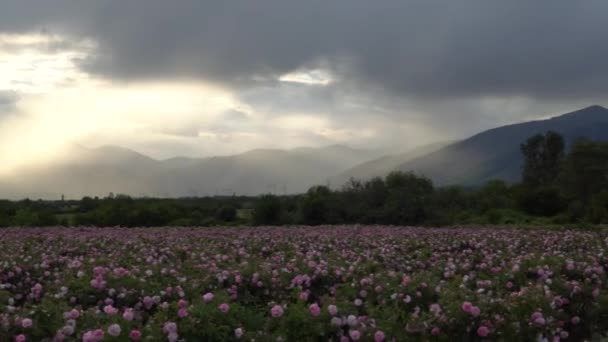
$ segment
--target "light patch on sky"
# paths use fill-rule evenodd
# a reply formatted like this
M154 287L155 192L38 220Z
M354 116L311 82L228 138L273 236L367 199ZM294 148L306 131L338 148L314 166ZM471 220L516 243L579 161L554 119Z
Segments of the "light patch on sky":
M293 114L277 117L274 121L276 126L281 129L294 130L307 128L308 129L320 129L326 126L328 123L327 119L317 116L313 115L301 114Z
M359 130L347 129L321 128L317 130L316 129L315 133L329 140L346 143L357 139L364 138L370 138L375 137L377 133L374 129L366 128Z
M112 145L121 142L128 146L134 140L145 140L162 133L163 128L168 127L177 122L202 124L214 121L223 110L231 108L230 96L223 92L201 84L184 85L180 84L164 84L160 85L136 84L116 88L110 83L95 86L66 89L59 89L43 94L27 96L19 102L19 115L14 115L1 122L0 151L5 168L14 167L34 161L43 162L57 158L57 154L70 143L77 143L88 146Z
M314 69L310 70L297 70L283 75L279 77L279 81L286 82L300 83L310 85L323 85L321 86L329 85L333 80L332 75L328 72L324 70L318 69Z
M70 42L56 35L33 34L0 34L0 86L0 90L9 90L29 94L47 93L59 88L74 86L80 86L89 81L88 75L78 69L77 63L86 57L95 47L94 41L84 40L77 42Z
M0 155L2 171L6 172L29 164L47 162L58 158L67 147L76 143L93 147L121 142L128 146L135 140L145 141L159 135L168 127L190 125L206 125L220 118L222 112L236 108L242 111L250 110L247 105L238 103L230 92L199 82L117 83L89 75L78 69L78 62L92 52L95 45L90 41L72 43L55 36L21 34L17 35L0 35L0 91L10 91L19 94L15 112L0 121ZM69 49L46 49L53 44L62 44Z

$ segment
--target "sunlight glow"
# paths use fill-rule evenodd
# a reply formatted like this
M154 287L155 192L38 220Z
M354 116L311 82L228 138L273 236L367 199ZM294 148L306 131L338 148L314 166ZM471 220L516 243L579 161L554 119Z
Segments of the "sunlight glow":
M88 55L96 46L92 40L86 40L75 42L68 41L58 36L37 34L0 34L0 86L0 90L9 90L24 93L33 93L37 94L44 93L57 89L76 85L80 86L90 81L89 76L78 69L78 63Z
M240 100L237 94L203 81L189 82L181 80L118 82L87 73L82 67L82 62L97 53L98 43L89 39L72 40L68 37L42 33L0 34L0 91L16 94L15 101L4 107L7 112L0 112L0 174L14 173L26 166L47 164L63 159L75 144L87 147L115 145L136 149L157 158L173 156L179 152L172 151L165 145L178 146L191 155L217 155L242 152L258 147L277 147L278 140L286 148L310 144L310 137L321 137L324 143L328 141L342 142L358 134L369 136L370 132L356 132L343 128L333 128L330 119L322 113L300 113L288 112L275 116ZM279 81L312 86L324 86L333 83L333 76L322 68L296 70L280 76Z
M61 149L72 143L83 143L87 145L87 137L103 132L107 140L99 144L111 144L117 136L143 137L159 131L175 122L195 122L199 124L213 121L222 111L230 109L237 104L224 91L200 84L133 84L126 86L105 84L101 86L96 86L56 90L44 95L33 96L19 102L20 114L0 123L0 146L0 157L3 162L0 167L5 171L34 162L46 162L56 158Z
M323 86L328 85L333 82L332 75L328 72L324 70L316 69L311 70L297 70L283 75L279 77L279 81L285 82L300 83L310 85L321 85Z
M0 34L0 91L10 91L20 95L14 112L4 116L0 123L0 173L9 173L27 165L48 163L63 156L72 144L95 145L113 144L125 137L144 139L169 129L178 129L182 126L204 125L218 118L223 111L235 109L251 113L251 109L235 100L232 94L224 90L199 82L156 82L116 83L87 74L79 68L79 62L95 52L96 44L92 40L71 41L64 37L39 33L29 34ZM91 137L98 138L91 144Z

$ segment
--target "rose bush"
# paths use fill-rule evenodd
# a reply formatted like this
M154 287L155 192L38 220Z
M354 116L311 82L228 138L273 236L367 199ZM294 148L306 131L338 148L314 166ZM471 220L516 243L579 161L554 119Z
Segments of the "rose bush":
M102 228L59 228L3 229L0 234L0 341L163 341L287 341L516 340L575 341L600 337L608 331L608 291L606 280L608 234L602 232L488 229L454 229L363 226L338 227L244 228L193 229L179 228L138 229Z

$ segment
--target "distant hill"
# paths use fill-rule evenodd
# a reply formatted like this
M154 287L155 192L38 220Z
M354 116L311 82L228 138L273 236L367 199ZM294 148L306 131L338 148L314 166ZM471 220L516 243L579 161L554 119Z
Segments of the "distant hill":
M332 175L352 166L376 156L378 152L354 149L344 146L337 145L324 148L299 148L287 151L258 149L234 156L206 158L186 167L173 169L163 172L157 184L163 187L159 191L170 195L179 194L192 195L213 194L217 191L222 194L230 194L234 193L252 195L263 193L298 193L306 191L311 185L328 183L328 175ZM191 180L184 183L184 179Z
M345 171L338 175L331 178L331 184L338 187L346 183L349 179L366 180L376 177L383 177L392 171L398 170L399 166L413 159L436 151L450 144L452 142L436 142L436 143L420 146L400 153L385 155L380 157L357 165Z
M569 146L578 136L608 141L608 109L598 106L590 107L549 119L516 124L495 128L445 146L440 143L421 147L399 154L381 156L379 151L355 149L339 145L320 148L298 148L290 150L259 149L236 155L205 158L177 158L158 160L124 148L109 146L93 149L74 147L67 159L42 167L24 170L12 179L0 179L0 198L58 198L64 193L69 199L85 196L105 196L111 192L140 196L171 197L239 194L244 195L255 195L263 193L291 194L304 192L312 185L329 183L336 188L351 177L363 179L384 175L393 170L411 171L430 177L438 185L460 184L468 186L481 184L492 179L499 178L511 182L519 180L521 171L522 159L519 147L530 136L552 130L563 134Z
M601 140L608 140L608 109L600 106L593 106L545 120L534 121L504 126L488 130L473 136L465 140L454 143L436 151L410 160L398 166L399 171L412 171L430 177L436 184L443 185L455 184L468 185L477 185L492 179L499 178L510 182L519 181L521 172L522 162L520 146L527 138L535 134L553 130L563 135L568 146L576 139L580 137Z
M93 149L77 147L68 154L72 157L44 168L26 170L4 185L0 197L19 198L58 198L63 194L70 198L78 198L84 196L106 196L109 192L143 196L175 197L225 194L253 195L270 192L279 194L305 192L311 185L328 183L328 177L379 155L378 151L355 149L339 145L320 148L298 148L290 150L266 149L258 149L237 155L205 158L174 158L166 160L157 160L124 148L109 146Z

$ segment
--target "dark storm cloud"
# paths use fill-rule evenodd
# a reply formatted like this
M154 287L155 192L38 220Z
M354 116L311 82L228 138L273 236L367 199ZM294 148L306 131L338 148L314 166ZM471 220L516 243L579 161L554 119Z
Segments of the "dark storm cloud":
M128 79L202 78L233 86L248 86L255 80L272 78L318 60L328 61L345 82L378 86L397 94L422 98L496 96L518 95L535 98L590 97L605 93L608 89L608 46L606 42L608 2L601 0L579 1L416 1L320 0L298 1L270 0L251 1L81 0L4 0L0 13L0 31L46 30L70 34L76 37L91 36L100 43L98 53L83 64L87 70L113 78Z

